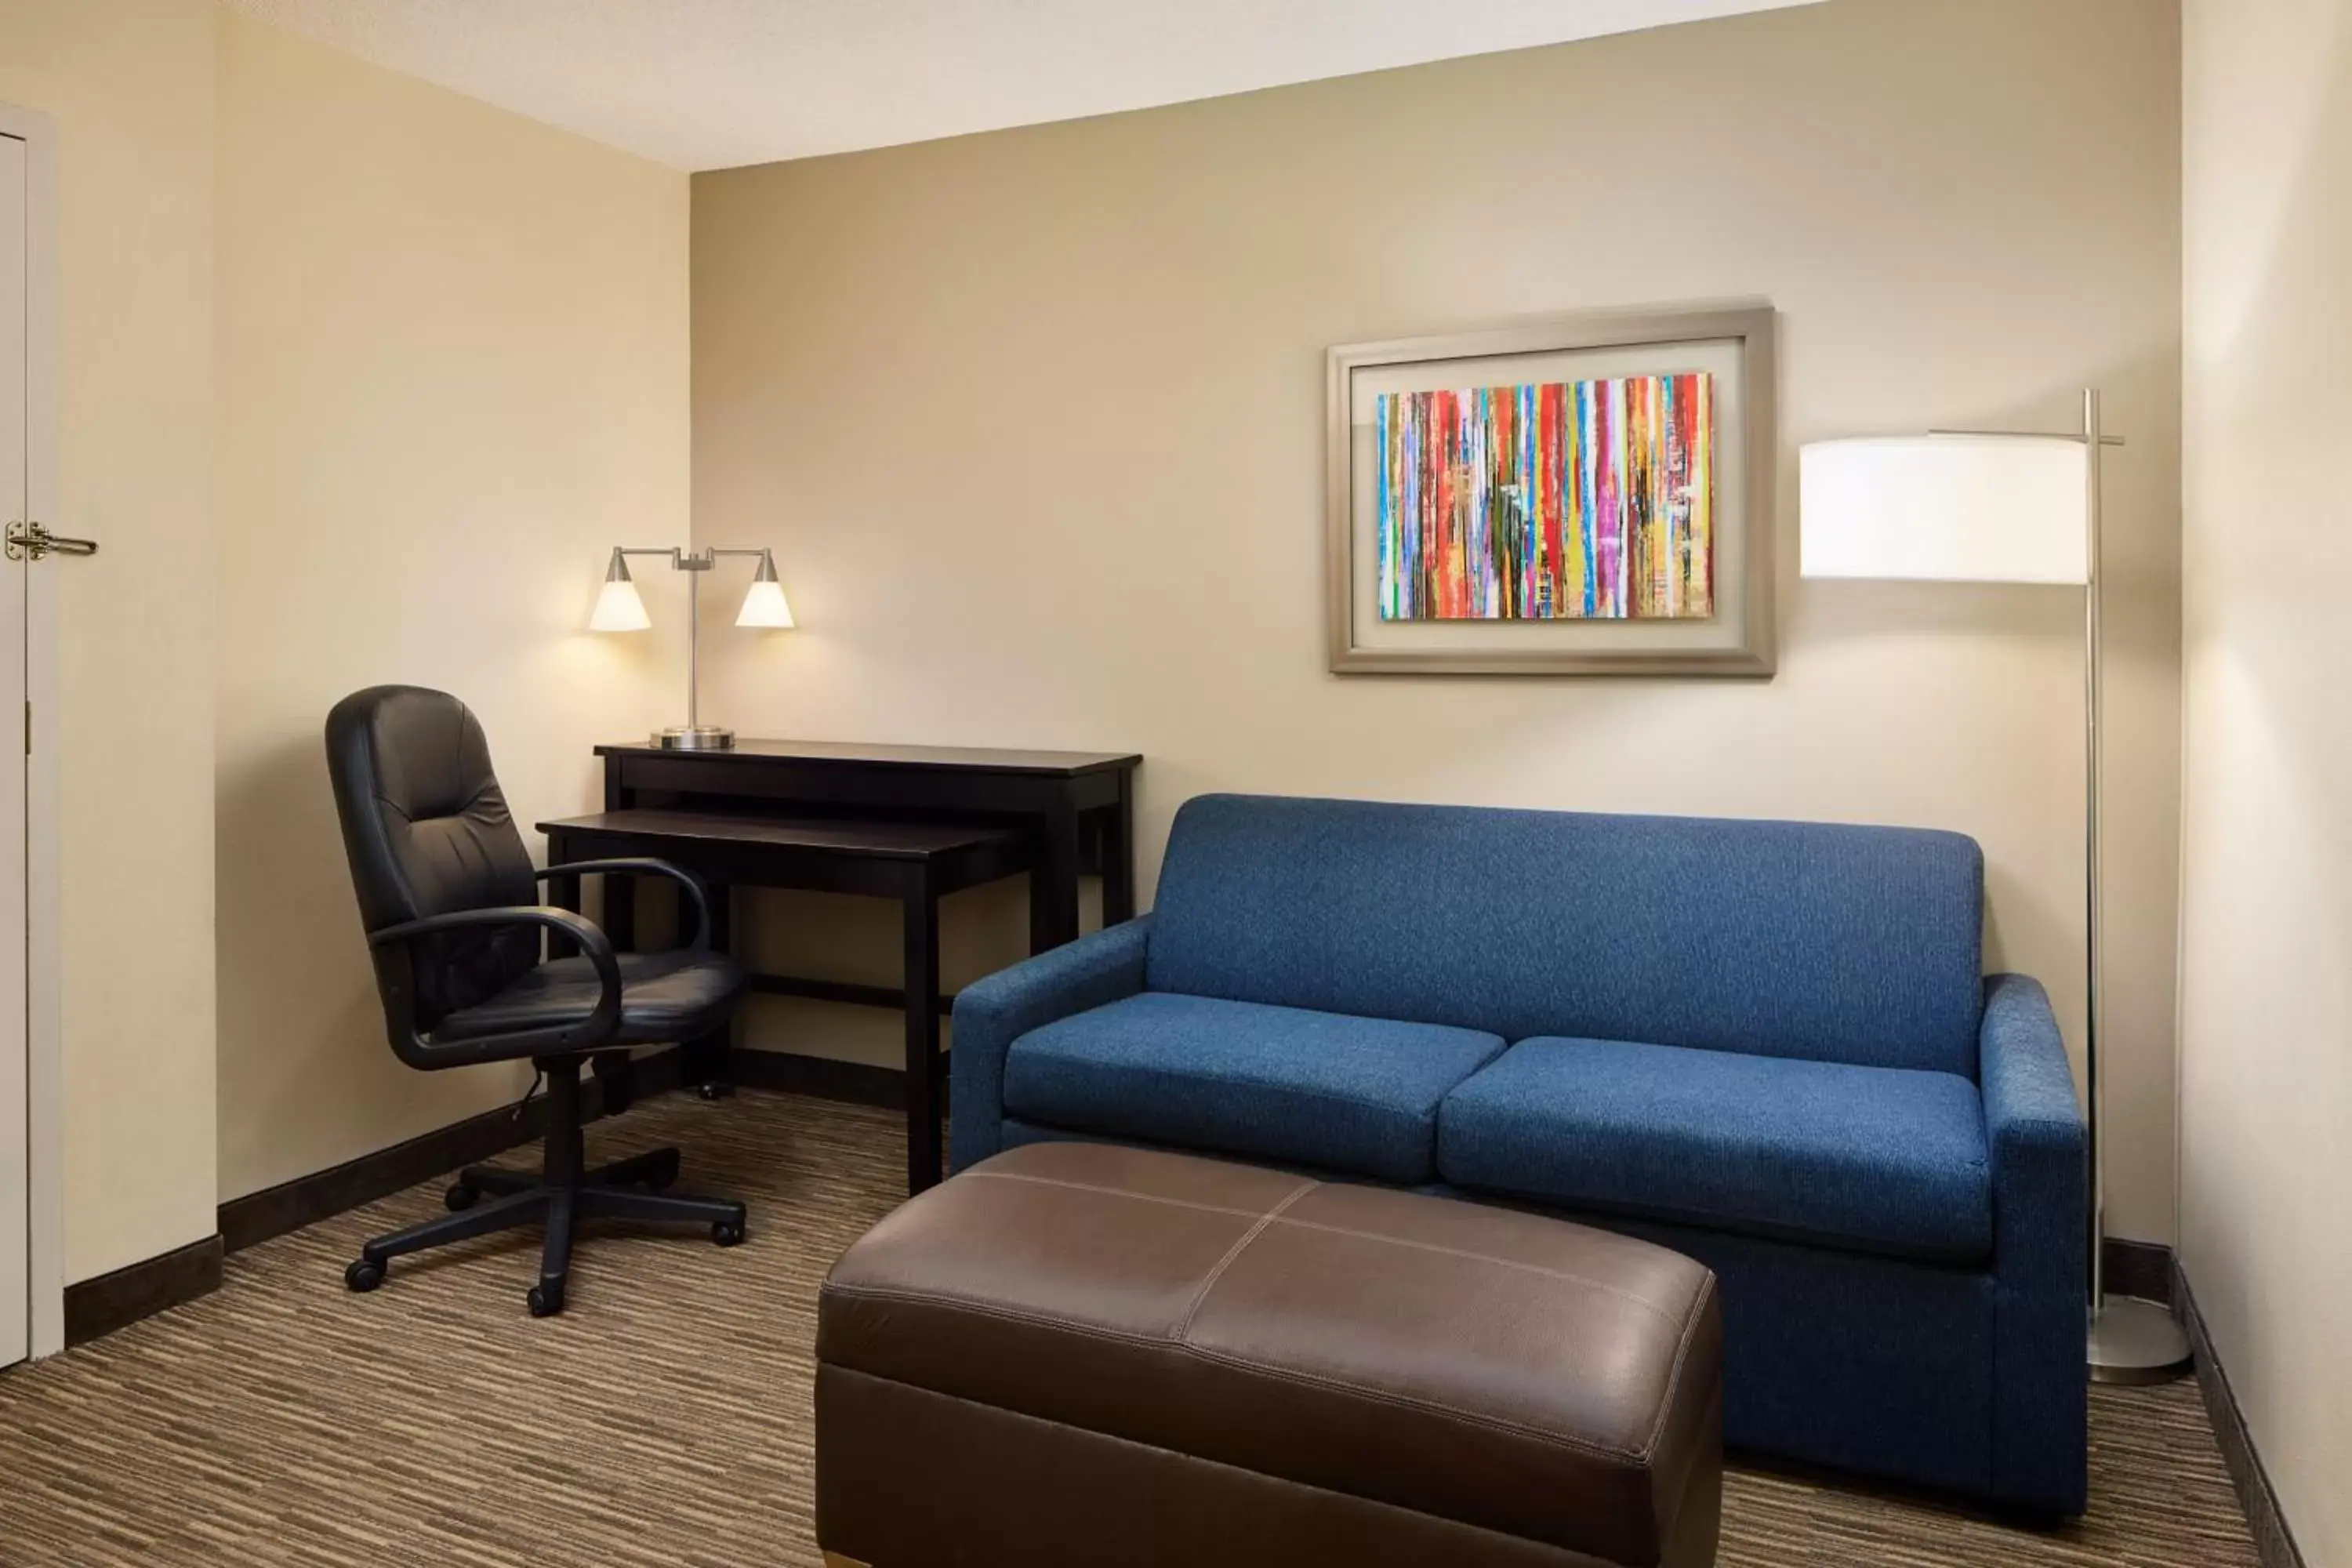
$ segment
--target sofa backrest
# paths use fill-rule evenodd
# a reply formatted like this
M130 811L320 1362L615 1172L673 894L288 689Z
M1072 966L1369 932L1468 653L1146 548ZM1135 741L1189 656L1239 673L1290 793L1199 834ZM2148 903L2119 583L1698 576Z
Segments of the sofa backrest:
M1943 831L1820 824L1561 813L1263 796L1200 795L1179 810L1161 869L1146 967L1150 989L1485 1029L1514 1041L1538 1035L1614 1039L1975 1075L1980 997L1982 855L1972 838Z

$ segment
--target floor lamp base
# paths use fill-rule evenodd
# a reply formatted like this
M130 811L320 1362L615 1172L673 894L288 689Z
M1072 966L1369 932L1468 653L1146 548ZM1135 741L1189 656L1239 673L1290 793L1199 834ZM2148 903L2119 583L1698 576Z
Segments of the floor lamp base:
M2109 1296L2088 1321L2088 1372L2092 1382L2118 1384L2147 1384L2171 1381L2189 1373L2194 1361L2188 1340L2166 1306L2128 1297Z

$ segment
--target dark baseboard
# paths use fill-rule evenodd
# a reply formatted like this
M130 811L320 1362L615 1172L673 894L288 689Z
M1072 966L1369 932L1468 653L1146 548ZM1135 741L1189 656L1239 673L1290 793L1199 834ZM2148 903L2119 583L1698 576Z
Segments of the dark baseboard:
M63 1302L64 1330L68 1346L84 1344L143 1318L209 1293L221 1285L225 1240L217 1233L198 1242L65 1288Z
M500 1107L400 1143L221 1205L218 1224L225 1248L233 1252L373 1202L469 1163L485 1161L543 1136L545 1102L534 1099L519 1116L514 1107ZM737 1084L892 1108L903 1105L903 1075L898 1069L737 1047L729 1053L730 1075ZM642 1099L680 1087L683 1052L674 1047L638 1060L633 1068L634 1093ZM602 1114L600 1092L593 1077L586 1086L585 1106L592 1118Z
M220 1205L218 1215L219 1238L228 1251L236 1251L381 1199L467 1164L486 1161L544 1135L546 1101L534 1098L519 1114L513 1106L497 1108L390 1147ZM670 1048L634 1063L633 1086L635 1095L646 1098L677 1087L680 1053ZM592 1076L584 1087L583 1108L592 1119L602 1114L600 1089Z
M2104 1240L2102 1256L2105 1288L2110 1293L2148 1300L2169 1306L2173 1303L2176 1269L2171 1247L2162 1244L2110 1237Z
M2105 1285L2111 1293L2158 1302L2170 1307L2191 1342L2200 1390L2219 1446L2249 1521L2263 1568L2303 1568L2303 1560L2284 1518L2224 1371L2217 1358L2188 1283L2171 1247L2159 1244L2107 1237L2103 1251Z
M2190 1342L2196 1363L2196 1374L2210 1422L2246 1514L2263 1568L2305 1568L2304 1559L2294 1541L2198 1308L2188 1278L2175 1266L2173 1308Z
M905 1106L904 1070L869 1064L738 1047L730 1053L729 1063L731 1080L743 1087L782 1091L896 1110Z
M467 1164L485 1161L544 1136L545 1100L534 1099L522 1108L499 1107L394 1145L218 1205L217 1234L186 1247L67 1288L64 1305L67 1343L77 1345L219 1288L224 1256L381 1199ZM730 1076L740 1085L896 1109L904 1104L903 1072L895 1068L738 1047L730 1052ZM635 1062L631 1092L642 1099L680 1088L683 1052L672 1047ZM583 1107L591 1120L604 1114L600 1087L592 1076L584 1086Z

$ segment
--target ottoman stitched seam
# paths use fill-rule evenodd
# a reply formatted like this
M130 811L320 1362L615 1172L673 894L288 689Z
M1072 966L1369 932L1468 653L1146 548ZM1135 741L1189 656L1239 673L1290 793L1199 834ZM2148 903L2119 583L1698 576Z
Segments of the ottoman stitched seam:
M1302 1194L1296 1191L1274 1210L1282 1225L1432 1252L1525 1271L1616 1296L1652 1313L1672 1327L1678 1319L1664 1308L1622 1288L1583 1275L1479 1252L1297 1217L1282 1212ZM965 1173L976 1177L1038 1184L1239 1217L1256 1215L1261 1211L1134 1192L1129 1189L1026 1173L977 1169Z
M1701 1290L1696 1292L1683 1328L1674 1363L1668 1377L1657 1418L1643 1451L1645 1456L1654 1456L1662 1443L1667 1423L1675 1409L1675 1401L1705 1305L1715 1295L1715 1287L1711 1279Z
M1669 1310L1624 1289L1583 1275L1475 1251L1320 1222L1282 1215L1279 1224L1388 1245L1416 1249L1528 1272L1615 1296L1656 1316L1671 1327L1678 1321Z
M1018 1173L974 1169L962 1173L970 1176L1051 1186L1241 1217L1255 1217L1263 1211L1211 1204L1157 1194L1139 1193L1125 1188Z
M1255 1224L1238 1238L1201 1282L1170 1337L1179 1342L1188 1342L1192 1323L1215 1285L1234 1262L1289 1205L1322 1184L1312 1179L1302 1182L1280 1201L1258 1216Z

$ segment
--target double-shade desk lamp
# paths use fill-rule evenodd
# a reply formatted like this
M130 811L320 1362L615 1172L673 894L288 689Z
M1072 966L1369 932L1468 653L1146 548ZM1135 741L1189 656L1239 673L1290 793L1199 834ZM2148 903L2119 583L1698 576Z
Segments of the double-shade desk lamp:
M2189 1366L2189 1346L2167 1310L2152 1303L2106 1295L2104 1278L2103 1079L2101 1069L2100 598L2101 459L2105 447L2121 443L2103 430L2099 393L2084 392L2081 432L2062 434L1987 432L1829 441L1806 445L1801 456L1802 573L1807 577L2030 583L2074 585L2084 589L2085 871L2090 1203L2085 1236L2089 1368L2099 1382L2143 1382L2178 1375ZM630 555L659 555L690 577L688 722L656 732L654 745L681 751L726 750L734 744L733 731L698 721L698 581L722 557L755 557L760 563L735 624L742 627L787 629L795 625L768 549L614 548L590 626L594 631L643 631L651 624L625 563Z
M673 569L689 574L688 692L686 724L656 731L650 739L655 746L677 751L724 751L734 746L733 731L698 722L698 594L701 574L714 570L720 557L756 558L758 566L734 625L746 628L791 629L795 624L770 550L707 548L693 552L674 547L615 547L588 628L595 632L646 631L652 625L625 561L630 555L665 557Z

